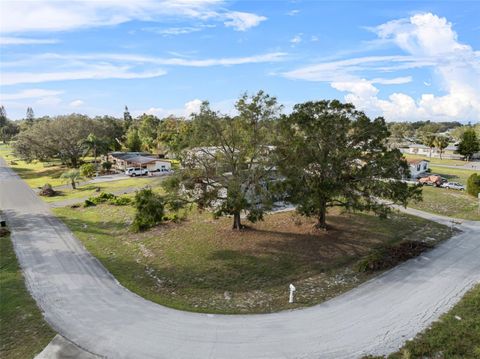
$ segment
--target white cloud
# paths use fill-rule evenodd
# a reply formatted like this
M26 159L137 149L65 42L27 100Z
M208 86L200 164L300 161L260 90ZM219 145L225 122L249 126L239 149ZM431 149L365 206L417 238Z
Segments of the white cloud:
M84 106L84 101L83 101L79 99L73 101L72 100L69 104L70 107L77 108L82 106L83 104Z
M287 72L283 74L287 78L329 82L333 88L346 93L345 100L352 103L358 108L375 115L381 115L390 120L480 120L480 52L473 50L471 46L459 42L451 23L445 19L430 13L414 15L407 19L393 20L372 29L382 42L389 42L399 47L407 55L385 56L370 56L326 62L308 66ZM396 92L383 99L379 96L381 92L374 84L389 85L399 85L413 81L412 76L403 76L385 79L384 74L414 69L417 68L430 68L441 85L442 96L430 93L422 94L416 99L406 93ZM372 79L365 78L364 73L381 75Z
M17 100L30 99L40 98L51 97L59 95L63 93L63 91L50 90L40 89L26 89L28 90L23 90L19 92L13 93L0 93L0 99L3 101Z
M299 14L300 12L301 11L297 9L293 9L295 10L292 10L288 12L287 13L288 16L295 16Z
M157 70L138 72L140 71L131 71L128 66L116 66L109 64L91 65L83 66L80 68L62 71L30 72L4 72L0 73L0 78L2 85L11 85L27 83L40 83L56 81L95 79L126 79L149 78L161 76L167 73L163 70Z
M8 72L4 71L0 73L0 79L3 85L11 85L25 83L39 83L53 81L93 79L128 79L157 77L166 74L165 70L157 68L160 66L183 66L194 67L227 66L282 61L286 54L277 52L243 57L202 59L170 58L163 58L131 54L94 54L70 55L50 53L31 56L27 59L1 63L4 68L15 68L31 65L44 71L14 71ZM62 72L56 69L62 67Z
M194 113L198 113L199 112L202 101L198 99L195 99L185 103L185 115L188 116L189 116Z
M1 2L0 23L0 29L2 33L16 33L42 31L65 31L86 28L116 25L134 20L145 21L159 21L165 19L180 18L217 21L226 21L225 26L232 26L235 30L244 31L258 24L267 18L251 13L231 11L222 7L226 2L222 0L113 0L91 1L87 0L67 1L45 0L26 1L4 0Z
M301 34L297 34L299 35L295 35L290 41L290 43L295 44L293 45L298 44L302 42L302 38Z
M225 14L225 16L228 20L224 22L224 25L228 27L233 27L237 31L245 31L260 24L263 21L267 20L267 18L263 16L258 15L251 13L232 11Z
M201 31L207 28L213 28L217 26L212 24L208 25L204 24L202 25L193 26L175 27L165 28L151 27L142 29L142 30L151 32L164 36L174 36L187 34Z
M59 40L55 39L43 39L19 37L0 37L0 45L27 45L48 44L54 44L59 42Z

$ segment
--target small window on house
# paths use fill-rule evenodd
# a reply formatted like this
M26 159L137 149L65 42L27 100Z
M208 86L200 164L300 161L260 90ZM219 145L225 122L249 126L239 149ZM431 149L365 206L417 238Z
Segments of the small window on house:
M417 171L420 171L421 169L421 165L419 165L421 164L417 165Z
M427 170L427 163L424 163L423 168L425 170Z

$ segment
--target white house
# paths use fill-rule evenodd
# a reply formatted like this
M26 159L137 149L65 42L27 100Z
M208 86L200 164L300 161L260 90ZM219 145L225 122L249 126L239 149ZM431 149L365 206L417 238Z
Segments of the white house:
M410 174L411 178L416 178L425 173L426 173L429 167L429 162L428 160L412 159L407 159L407 163L409 164Z
M130 167L136 167L145 168L152 172L166 172L171 171L171 162L165 159L154 157L155 156L145 152L113 152L109 153L107 159L112 163L114 168L118 170L123 171Z

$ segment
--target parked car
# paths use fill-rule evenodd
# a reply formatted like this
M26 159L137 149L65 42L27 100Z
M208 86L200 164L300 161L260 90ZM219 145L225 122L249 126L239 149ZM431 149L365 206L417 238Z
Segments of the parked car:
M441 187L449 189L461 190L461 191L465 190L465 186L457 182L446 182L442 184Z
M444 180L441 176L435 175L430 175L419 179L418 182L423 185L427 185L436 186L438 187L441 186L444 181Z
M126 169L125 174L131 177L139 176L143 176L148 174L148 170L144 168L135 168L131 167Z

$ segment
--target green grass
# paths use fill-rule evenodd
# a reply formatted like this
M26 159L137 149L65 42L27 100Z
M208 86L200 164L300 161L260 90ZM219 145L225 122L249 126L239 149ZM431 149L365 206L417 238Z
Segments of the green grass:
M431 165L439 164L443 165L458 166L463 166L467 164L468 162L460 160L448 159L442 159L435 157L433 157L418 155L409 154L405 153L404 156L409 159L425 159L429 161Z
M408 205L410 207L433 213L456 218L471 220L480 220L480 213L478 200L464 192L456 190L424 186L423 189L423 201L419 202L412 202Z
M35 188L43 186L44 184L49 183L53 186L56 186L64 184L63 180L60 178L61 174L67 170L67 167L61 165L57 162L51 162L45 163L37 161L33 161L30 163L20 160L13 155L11 146L1 144L0 147L0 156L4 157L7 162L12 168L30 187Z
M432 165L430 167L432 174L438 174L445 178L451 182L459 182L466 185L468 177L474 173L478 173L479 171L464 169L450 168L440 167Z
M410 207L446 216L470 220L480 220L479 200L465 192L452 189L448 189L425 186L423 188L423 201L416 203L413 202L409 204ZM440 167L433 165L430 166L432 174L438 174L445 178L451 182L458 182L465 185L469 176L476 171L461 169Z
M389 359L417 358L438 358L461 359L473 359L480 358L480 284L465 294L465 295L459 303L439 320L435 322L424 332L418 335L412 340L407 342L401 350L388 356Z
M328 219L332 229L326 233L313 230L313 221L290 213L268 215L264 222L260 222L241 232L231 231L231 218L212 219L209 213L191 213L187 219L180 223L167 223L144 233L133 233L128 230L135 211L131 206L121 207L100 205L96 207L74 209L67 207L54 209L55 214L64 221L92 254L96 256L123 285L138 294L157 303L184 310L220 313L248 313L269 312L316 304L348 290L377 274L359 273L356 269L356 263L374 248L385 243L394 243L406 238L417 239L435 238L441 240L451 237L451 229L419 218L397 214L390 219L384 220L365 214L352 215L333 213ZM289 283L294 283L298 288L297 304L290 306L287 301Z
M9 237L0 237L0 332L0 357L6 359L21 359L32 358L41 351L51 340L55 334L44 320L40 311L26 289L23 277L16 258L11 241Z
M127 190L133 187L139 189L145 187L145 186L158 187L162 180L162 178L148 177L142 178L132 178L100 183L88 184L78 187L74 190L70 188L60 190L58 195L51 197L40 197L45 201L50 203L74 199L82 199L86 197L96 196L98 194L97 189L98 187L101 192L120 192L123 190Z

